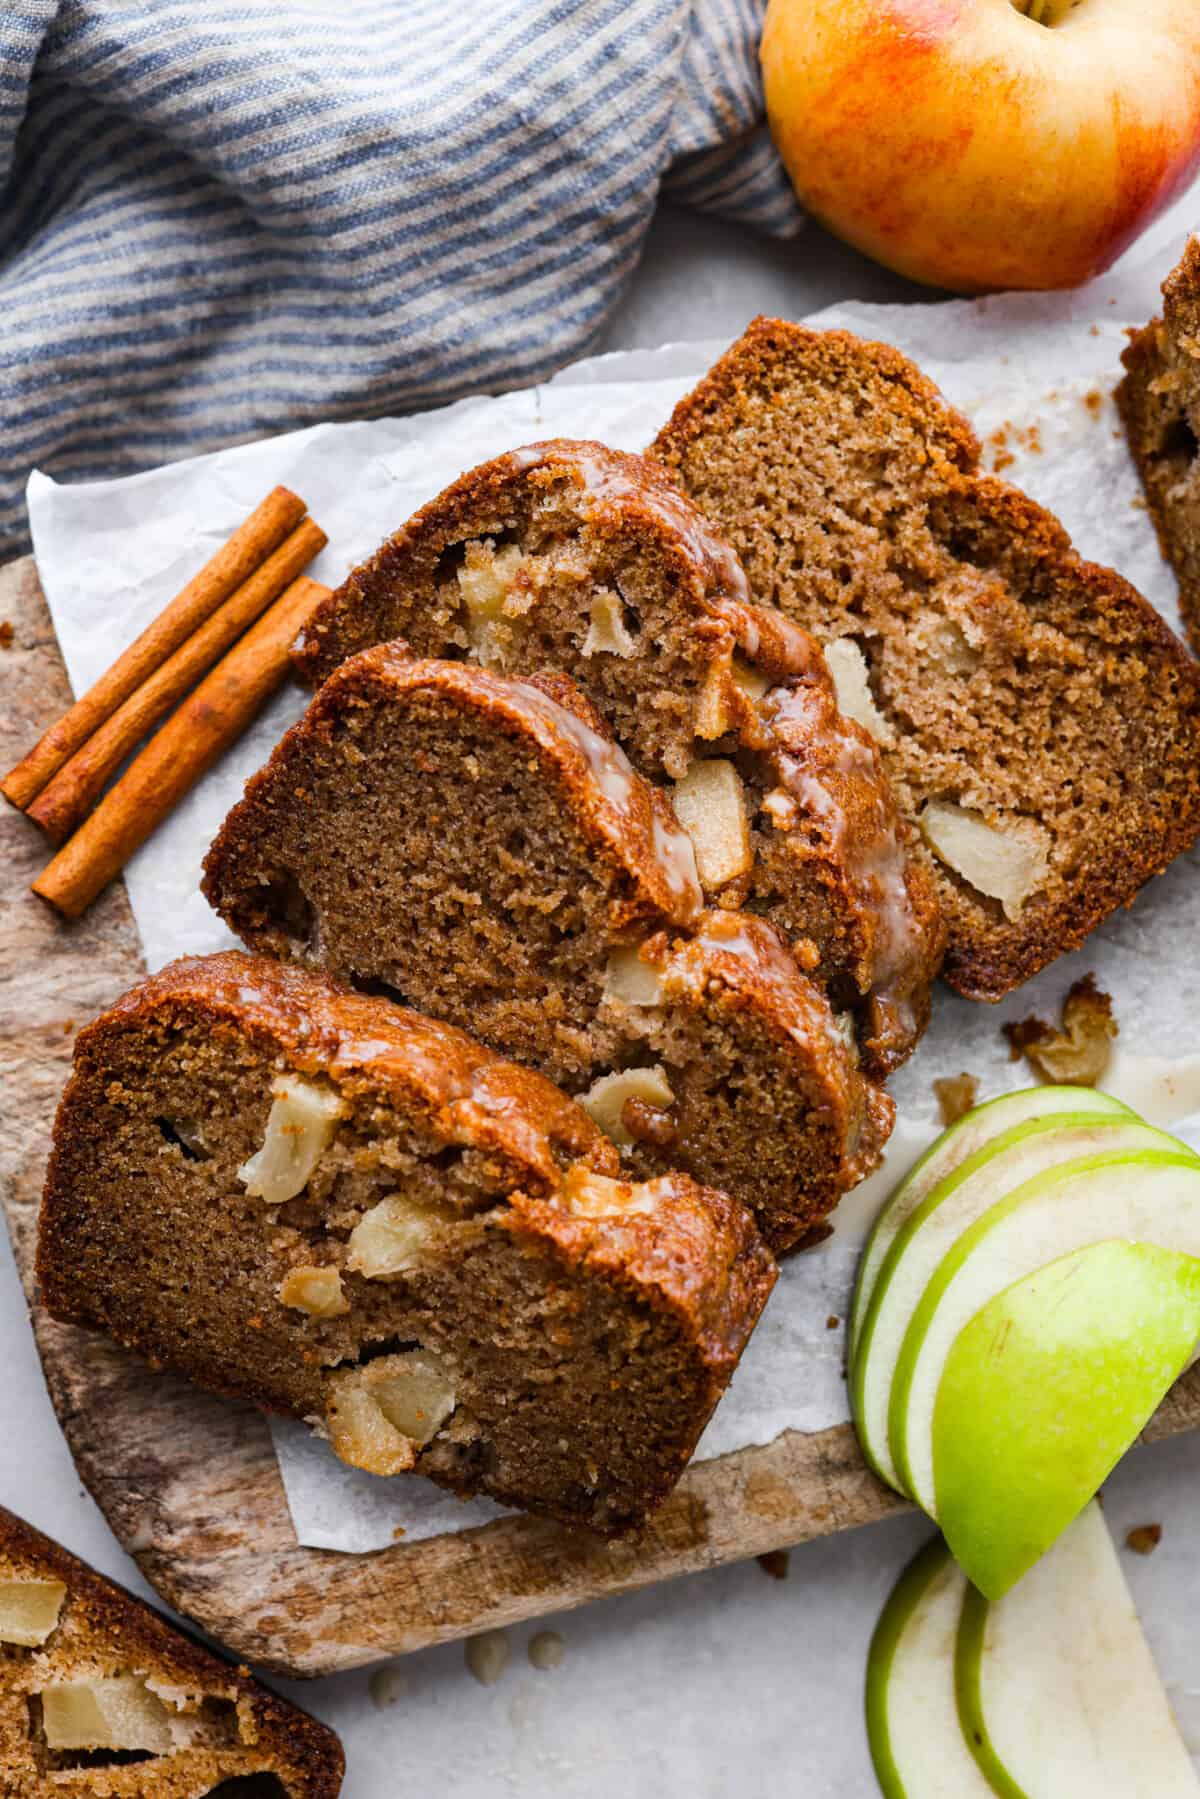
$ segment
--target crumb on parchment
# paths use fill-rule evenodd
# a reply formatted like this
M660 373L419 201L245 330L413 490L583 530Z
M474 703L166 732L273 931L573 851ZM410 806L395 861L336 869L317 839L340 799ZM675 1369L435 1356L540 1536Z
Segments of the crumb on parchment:
M1036 1016L1006 1024L1002 1028L1010 1046L1010 1059L1016 1061L1023 1055L1042 1082L1095 1086L1104 1076L1111 1060L1112 1044L1120 1030L1113 1014L1111 997L1097 987L1094 977L1090 974L1073 984L1063 1001L1061 1026L1057 1031Z
M984 442L984 463L994 475L1001 473L1015 462L1018 449L1037 455L1043 454L1043 446L1040 425L1036 422L1026 426L1019 426L1006 420L1002 425L992 431ZM1052 401L1056 396L1051 394L1046 397Z
M1145 1556L1154 1552L1162 1539L1163 1529L1161 1523L1149 1523L1129 1529L1126 1536L1126 1546L1135 1553Z
M976 1077L964 1072L956 1076L936 1078L931 1083L939 1105L943 1126L948 1127L972 1109L976 1103L978 1091L978 1081Z

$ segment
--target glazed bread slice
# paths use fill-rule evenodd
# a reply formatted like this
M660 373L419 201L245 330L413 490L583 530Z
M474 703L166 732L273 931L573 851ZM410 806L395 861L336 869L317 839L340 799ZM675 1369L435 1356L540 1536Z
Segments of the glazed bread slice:
M643 1179L676 1168L747 1203L777 1252L817 1233L840 1195L877 1165L893 1116L892 1102L857 1072L845 1026L767 922L734 912L703 912L691 845L662 794L639 777L570 679L520 681L465 663L412 659L394 642L361 653L336 670L227 819L206 860L203 891L249 949L301 962L444 1018L578 1093L622 1145L627 1168Z
M1200 447L1200 240L1192 236L1179 263L1163 283L1163 313L1133 335L1122 357L1127 372L1114 393L1163 552L1178 577L1182 615L1194 649L1200 650L1200 479L1197 458Z
M594 444L556 441L516 450L466 474L417 515L316 612L296 657L302 676L314 683L327 677L347 655L400 636L423 658L467 658L513 676L563 671L584 691L643 777L666 788L696 843L700 878L709 903L764 915L783 935L817 948L817 973L838 1010L853 1010L865 1069L883 1076L910 1053L928 1018L930 988L945 941L933 883L912 856L875 746L860 726L840 713L828 671L814 641L775 611L754 606L736 556L653 464Z
M773 1263L742 1206L679 1175L638 1186L621 1180L618 1153L582 1110L537 1074L501 1060L460 1032L288 965L234 953L180 961L143 984L82 1032L58 1117L39 1226L38 1272L47 1308L59 1319L99 1329L140 1354L205 1386L314 1423L345 1462L382 1475L414 1469L462 1495L477 1493L610 1535L633 1528L672 1488L731 1374L774 1280Z
M902 810L928 843L950 933L945 976L963 994L994 1001L1083 939L1194 840L1200 827L1200 698L1194 666L1156 612L1117 574L1080 560L1057 521L1017 490L980 473L975 436L910 361L886 346L760 318L679 405L652 452L738 550L757 599L774 604L820 639L844 671L865 675L876 736Z
M70 1799L197 1799L254 1792L282 1794L288 1799L334 1799L341 1789L345 1758L333 1732L200 1645L120 1587L101 1576L11 1513L0 1508L0 1791L9 1799L44 1799L52 1793Z

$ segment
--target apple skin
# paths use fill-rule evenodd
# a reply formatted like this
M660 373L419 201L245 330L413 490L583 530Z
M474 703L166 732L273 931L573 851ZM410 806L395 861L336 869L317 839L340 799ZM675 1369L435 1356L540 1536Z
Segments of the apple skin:
M852 1413L865 1459L877 1477L911 1498L917 1497L907 1486L891 1447L890 1413L897 1366L915 1310L944 1257L977 1220L1025 1182L1088 1154L1157 1147L1171 1142L1126 1111L1111 1107L1104 1111L1048 1112L1029 1118L987 1141L927 1193L896 1235L879 1273L851 1359L849 1378ZM1063 1095L1078 1091L1063 1087Z
M938 1514L933 1432L936 1405L948 1359L960 1334L977 1314L998 1295L1076 1250L1116 1238L1150 1244L1200 1259L1200 1156L1176 1140L1143 1126L1148 1135L1161 1137L1164 1147L1093 1154L1052 1168L999 1199L960 1235L929 1280L914 1311L894 1368L889 1406L889 1444L903 1487L932 1517Z
M937 1517L951 1551L973 1585L989 1600L1000 1599L1077 1517L1142 1430L1200 1342L1200 1259L1144 1242L1110 1240L1076 1250L1004 1290L982 1308L958 1335L945 1364L934 1408L933 1443Z
M915 280L967 293L1007 288L1056 288L1077 285L1104 271L1186 185L1200 161L1200 7L1192 0L1080 0L1059 22L1046 26L1023 15L1009 0L770 0L761 52L768 115L774 137L801 202L836 234L881 263Z
M991 1791L1003 1799L1102 1799L1200 1799L1200 1781L1172 1713L1099 1503L1092 1501L1031 1573L998 1604L991 1604L967 1584L963 1594L955 1652L955 1685L962 1734Z
M868 1656L865 1697L867 1733L872 1760L884 1799L926 1799L935 1794L958 1799L993 1799L993 1793L963 1737L958 1714L955 1655L966 1582L940 1538L934 1538L909 1564L889 1597L873 1635Z
M1064 1112L1118 1114L1134 1120L1136 1115L1126 1105L1098 1089L1059 1084L1016 1090L976 1106L941 1133L908 1172L882 1208L867 1239L858 1271L848 1330L848 1355L854 1363L875 1286L895 1239L932 1190L995 1138L1030 1120Z

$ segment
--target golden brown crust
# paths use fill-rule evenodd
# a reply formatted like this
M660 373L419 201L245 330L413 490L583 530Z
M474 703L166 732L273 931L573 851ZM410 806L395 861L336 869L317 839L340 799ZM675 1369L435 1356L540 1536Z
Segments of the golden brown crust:
M479 532L504 533L519 515L513 501L524 482L545 489L566 478L591 503L593 514L631 541L649 536L681 590L681 603L700 616L720 613L722 600L731 603L730 617L744 623L762 612L764 667L769 674L783 676L797 652L807 661L811 652L804 634L754 607L737 557L653 461L591 441L559 439L529 444L470 470L424 506L315 611L292 655L296 673L310 686L318 686L348 656L395 632L378 632L361 615L390 602L397 586L428 574L467 518Z
M286 1057L288 1066L301 1073L327 1073L340 1081L361 1077L427 1117L434 1131L447 1142L467 1140L504 1156L537 1191L555 1185L565 1162L581 1158L602 1172L616 1173L620 1165L611 1144L575 1103L535 1072L506 1061L455 1027L273 960L231 951L209 956L180 958L136 987L77 1035L75 1066L102 1060L109 1035L134 1029L151 1018L187 1017L196 1006L213 1022L229 1022Z
M699 914L703 904L691 845L662 795L639 778L585 699L564 675L516 682L467 663L414 659L402 642L380 644L345 663L326 682L301 721L279 743L267 764L248 782L243 800L231 811L206 858L202 891L235 931L254 947L256 923L251 896L237 886L238 865L254 851L259 822L288 782L290 757L303 740L332 735L346 707L407 699L419 693L444 695L452 705L471 710L498 732L528 746L539 759L545 779L555 778L571 801L574 819L603 863L626 877L630 890L615 925L685 925ZM228 892L237 895L231 906L223 898Z
M1114 392L1130 448L1140 475L1163 555L1177 574L1182 615L1193 649L1200 649L1200 485L1196 479L1197 428L1200 423L1200 239L1191 237L1180 260L1163 283L1164 312L1133 334L1122 358L1127 373Z
M870 632L887 670L925 595L956 578L979 590L965 602L971 619L995 630L994 660L984 663L974 693L1014 689L1012 704L995 702L996 720L1008 730L1021 724L1023 702L1046 716L1047 747L1014 744L1003 802L987 792L983 762L998 751L991 723L972 740L968 710L957 771L948 764L946 724L916 727L907 709L925 701L913 682L888 714L898 739L883 755L910 821L932 797L956 800L987 817L1039 817L1041 787L1060 798L1075 782L1095 786L1104 821L1062 849L1051 892L1039 892L1013 919L931 859L950 931L945 978L968 997L995 1000L1072 947L1194 841L1200 826L1200 691L1193 666L1155 611L1120 576L1079 559L1058 521L1017 490L979 472L977 439L926 378L894 348L759 318L677 408L650 452L726 528L749 569L757 597L782 605L798 622L821 633ZM875 454L824 491L830 517L773 516L769 506L723 519L718 490L737 458L727 454L719 478L709 470L710 454L753 431L804 470L820 452L832 468L840 450L811 395L819 393L857 405L861 444L874 434ZM1106 752L1096 718L1102 703L1123 731L1103 782L1073 765L1054 740L1053 716L1069 722L1081 689L1077 668L1091 685L1087 723L1097 764ZM808 532L845 542L845 591L838 608L829 567L820 569L821 599L804 548ZM922 764L945 767L944 787L922 780ZM745 476L758 490L767 485L760 459ZM821 444L805 437L799 409L807 403L806 419ZM1013 770L1029 770L1022 800ZM888 562L889 530L900 547ZM789 383L801 398L787 411Z
M0 1576L61 1581L68 1591L57 1628L43 1648L0 1654L0 1690L12 1681L63 1679L131 1669L236 1705L242 1743L224 1750L192 1750L176 1764L92 1767L75 1778L61 1773L52 1790L89 1795L93 1799L154 1792L161 1799L201 1799L220 1779L260 1772L276 1774L291 1799L335 1799L342 1786L345 1759L335 1733L252 1678L246 1669L226 1662L147 1606L7 1510L0 1508ZM18 1744L6 1745L0 1728L0 1787L21 1799L49 1790Z
M744 392L753 373L793 354L797 344L818 338L830 361L832 379L844 378L866 362L889 386L889 402L922 433L929 432L930 446L950 465L969 473L977 465L982 446L966 417L948 405L940 390L906 355L886 343L864 339L839 328L818 333L785 320L758 315L690 393L678 402L666 425L645 454L677 481L683 446L700 438L730 399Z
M74 1072L59 1111L39 1226L38 1273L50 1314L94 1329L214 1391L332 1426L344 1372L366 1373L375 1357L418 1344L453 1374L453 1418L404 1463L457 1492L477 1492L610 1534L633 1528L675 1481L752 1330L774 1279L774 1265L746 1209L678 1174L638 1187L623 1181L616 1151L582 1112L537 1075L505 1064L455 1031L290 967L234 953L176 964L135 991L79 1036ZM342 1116L292 1208L248 1191L246 1155L262 1145L263 1116L278 1072L299 1073L337 1091ZM379 1269L359 1261L352 1234L385 1197L441 1207L414 1257ZM333 1269L343 1305L314 1312L287 1292L289 1275ZM173 1126L201 1099L200 1141L189 1144ZM588 1416L570 1433L556 1409L579 1401Z
M78 1170L104 1147L94 1136L94 1114L105 1085L105 1071L119 1039L149 1027L183 1030L201 1018L206 1030L241 1032L287 1071L335 1079L345 1092L377 1092L416 1117L435 1140L445 1145L468 1145L490 1157L497 1179L538 1196L555 1192L565 1169L578 1162L612 1178L621 1174L620 1154L582 1109L536 1072L502 1059L456 1028L269 958L233 952L179 959L134 988L77 1034L71 1075L57 1111L39 1219L36 1271L44 1305L59 1320L105 1331L158 1367L168 1366L208 1389L276 1412L295 1409L272 1381L243 1368L221 1366L203 1352L165 1354L153 1322L123 1295L92 1292L82 1272L79 1245L97 1245L106 1263L119 1264L125 1221L97 1208Z
M784 934L818 940L836 1002L858 1012L865 1069L882 1078L909 1055L928 1018L930 984L940 962L944 939L936 891L899 821L875 744L839 716L821 651L812 637L776 609L755 604L737 556L653 463L594 444L564 440L530 445L471 471L422 509L317 611L295 656L301 677L314 683L367 643L403 635L423 657L459 654L469 646L456 609L438 598L440 568L466 541L518 542L535 530L542 510L555 502L575 511L574 527L590 559L573 577L584 608L602 569L629 603L631 586L610 571L654 565L675 629L686 641L665 695L650 688L661 672L664 629L656 622L657 657L628 663L625 689L643 693L639 717L625 713L626 692L605 690L606 672L575 639L539 640L535 626L552 608L536 593L525 595L526 635L507 648L504 672L525 677L545 666L563 666L582 685L635 765L653 780L679 777L700 747L734 755L749 745L762 762L762 780L793 795L788 823L779 812L756 838L773 846L771 874L737 880L708 892L709 903L766 911ZM813 696L801 742L774 743L766 711L755 708L735 678L735 656L760 672L769 685ZM678 731L647 743L674 705ZM847 740L855 742L853 779L839 765Z
M564 1272L585 1268L625 1293L632 1305L672 1316L680 1336L693 1343L702 1371L702 1394L694 1403L693 1426L678 1443L674 1460L659 1462L647 1512L665 1499L686 1467L702 1431L731 1378L777 1279L776 1263L763 1244L746 1208L725 1194L677 1173L642 1182L639 1191L653 1197L653 1209L601 1218L583 1217L548 1199L532 1199L520 1194L498 1222L517 1239L528 1237L543 1253L550 1247Z
M834 1139L844 1147L827 1190L816 1167L810 1170L810 1207L801 1215L774 1219L760 1214L760 1225L777 1252L792 1248L822 1222L840 1194L849 1191L878 1167L895 1121L895 1104L879 1085L860 1077L846 1052L846 1038L831 1014L826 997L798 968L795 960L772 927L751 914L711 910L704 914L690 939L674 939L662 968L666 991L689 986L697 992L721 992L727 1006L752 1009L770 1023L780 1066L793 1059L811 1081L811 1064L819 1066L823 1077L822 1108Z

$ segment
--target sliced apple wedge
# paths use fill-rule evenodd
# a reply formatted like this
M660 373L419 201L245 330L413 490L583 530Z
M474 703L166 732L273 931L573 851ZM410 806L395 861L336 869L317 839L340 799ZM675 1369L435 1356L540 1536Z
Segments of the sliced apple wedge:
M990 1597L1006 1593L1075 1519L1137 1437L1200 1342L1200 1258L1147 1243L1114 1240L1078 1249L1003 1291L978 1311L953 1342L938 1388L933 1423L933 1468L938 1521L954 1557L975 1586Z
M941 1540L936 1538L909 1564L885 1606L870 1645L866 1682L866 1719L870 1749L878 1780L886 1799L993 1799L993 1791L967 1746L959 1722L955 1689L955 1648L967 1582Z
M878 1275L897 1234L933 1188L990 1141L1021 1124L1058 1113L1120 1113L1133 1116L1125 1105L1108 1095L1086 1087L1050 1086L1029 1088L997 1098L971 1110L940 1135L912 1168L884 1206L868 1238L860 1264L848 1333L849 1354L853 1358L867 1307Z
M1200 1254L1200 1158L1176 1140L1143 1126L1145 1146L1088 1155L1041 1173L997 1200L970 1223L941 1259L914 1306L895 1366L889 1405L889 1447L904 1488L931 1516L936 1516L932 1437L934 1405L949 1354L961 1330L997 1294L1070 1252L1118 1237L1188 1254ZM989 1496L979 1493L979 1505L988 1505Z
M990 1604L965 1583L956 1648L956 1683L962 1734L990 1790L1011 1799L1198 1799L1200 1784L1175 1722L1143 1634L1099 1505L1089 1505L1039 1565L1001 1601ZM908 1799L939 1790L912 1786Z
M861 1445L868 1461L883 1480L902 1491L910 1490L890 1439L890 1414L895 1372L916 1307L941 1261L967 1229L1009 1192L1045 1170L1099 1151L1155 1149L1174 1143L1124 1111L1062 1112L1027 1119L987 1141L927 1192L896 1234L880 1269L863 1320L850 1377L850 1396Z

